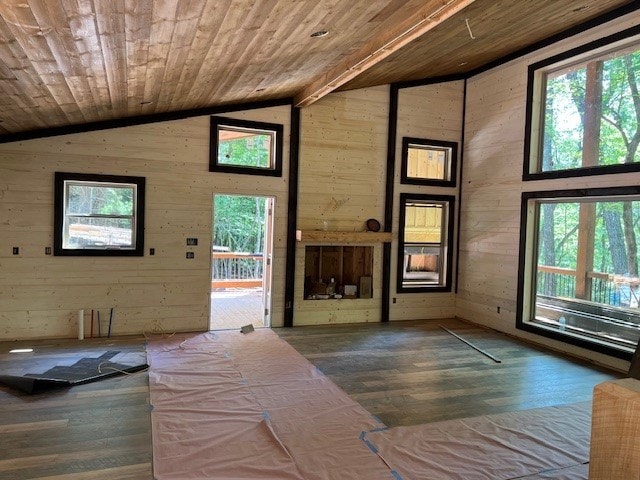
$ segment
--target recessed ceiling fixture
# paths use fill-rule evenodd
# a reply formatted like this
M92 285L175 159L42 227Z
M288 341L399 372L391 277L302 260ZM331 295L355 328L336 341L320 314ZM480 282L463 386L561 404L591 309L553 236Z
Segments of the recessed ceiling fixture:
M310 37L315 38L319 38L328 35L328 31L324 30L318 30L320 31L313 32L310 36Z
M589 8L589 5L584 5L573 9L572 11L575 12L579 12L585 10Z
M13 349L8 353L29 353L33 352L33 348L21 348L17 349Z
M460 66L464 66L468 64L468 62L466 61L462 61L464 62L461 62L457 65Z

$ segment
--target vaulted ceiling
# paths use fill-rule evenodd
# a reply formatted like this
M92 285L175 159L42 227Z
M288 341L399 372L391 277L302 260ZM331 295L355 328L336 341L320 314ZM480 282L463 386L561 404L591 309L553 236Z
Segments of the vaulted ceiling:
M298 106L307 106L335 89L348 89L450 75L465 74L536 43L615 10L639 8L633 0L183 0L4 0L0 1L0 140L20 133L134 117L293 97ZM311 33L325 31L325 36L311 37Z

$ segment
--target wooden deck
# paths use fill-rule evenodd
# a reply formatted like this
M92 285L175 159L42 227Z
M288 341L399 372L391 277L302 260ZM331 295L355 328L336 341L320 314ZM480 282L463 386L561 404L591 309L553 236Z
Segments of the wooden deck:
M262 311L262 288L230 288L211 291L211 305L210 330L237 329L243 326L250 324L257 328L264 327Z

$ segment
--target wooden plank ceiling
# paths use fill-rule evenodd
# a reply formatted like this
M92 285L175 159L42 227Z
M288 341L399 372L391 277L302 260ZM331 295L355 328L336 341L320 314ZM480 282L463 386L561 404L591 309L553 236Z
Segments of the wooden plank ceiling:
M1 0L0 5L0 140L14 133L240 103L293 97L300 106L310 104L336 88L347 89L468 72L489 62L627 4L638 3L625 0L207 0ZM327 30L327 36L311 38L312 32Z

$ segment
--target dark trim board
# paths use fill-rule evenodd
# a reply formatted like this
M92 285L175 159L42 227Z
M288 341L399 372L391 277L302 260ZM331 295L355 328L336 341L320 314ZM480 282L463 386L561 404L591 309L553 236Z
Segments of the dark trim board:
M462 180L464 160L465 133L466 129L466 113L467 91L467 81L465 78L463 85L463 98L462 121L462 130L460 140L459 176L458 191L458 204L456 213L457 217L456 227L456 244L455 248L456 252L454 257L456 262L454 276L453 280L454 284L454 293L458 294L459 276L459 259L461 243L460 239L462 203Z
M176 120L198 116L212 115L237 111L293 104L293 98L285 98L215 106L174 112L169 112L94 122L78 125L72 125L5 134L0 136L0 144L25 140L114 128L166 121ZM392 88L405 88L467 79L540 49L593 28L640 9L640 1L634 0L625 5L552 36L523 48L465 73L447 75L393 83Z
M448 75L433 77L422 79L398 82L391 84L398 89L403 88L409 88L449 82L464 80L469 77L467 74L451 74L453 75Z
M405 192L400 193L399 208L398 246L397 255L396 282L396 292L402 293L450 292L452 290L453 254L454 227L455 223L456 207L456 199L454 195L444 195L424 193L412 193ZM447 235L446 272L443 272L445 279L444 285L439 286L403 287L403 271L404 247L405 219L406 211L405 207L407 202L412 200L428 202L433 201L441 201L449 203L449 209L447 217Z
M563 178L581 177L586 176L624 173L640 171L640 163L633 163L584 167L573 169L538 172L532 172L532 162L537 163L537 159L531 159L533 112L533 100L534 102L536 72L543 68L595 50L625 39L635 36L640 35L640 24L606 37L603 37L532 64L528 66L527 81L524 141L523 181L530 181Z
M527 46L520 49L510 54L504 56L464 73L438 76L393 83L392 85L402 88L407 88L454 81L461 80L466 80L509 62L553 44L584 32L588 30L614 20L627 14L632 13L640 9L640 1L634 0L625 5L575 26Z
M640 2L634 0L623 6L606 13L537 42L486 64L471 71L466 74L466 78L470 78L521 57L563 40L579 34L628 14L636 11L640 9Z
M234 104L162 113L93 122L85 124L71 125L0 135L0 144L5 143L16 142L33 139L64 135L139 125L153 123L178 120L200 116L206 116L232 112L288 105L293 105L293 99L289 98L252 102L241 104Z
M245 120L216 116L210 116L210 123L209 166L209 172L215 172L239 174L263 176L282 177L283 142L283 134L284 128L282 124L278 124ZM266 168L246 166L235 164L222 164L218 162L219 154L219 138L218 133L220 127L239 127L244 129L268 132L272 133L275 138L275 148L273 152L275 156L273 160L273 168Z
M285 282L284 327L293 327L294 313L295 287L296 249L296 238L299 182L299 157L300 135L300 109L291 104L290 148L288 184L289 188L288 193L288 205Z
M399 88L396 84L391 84L389 92L388 135L387 148L387 153L385 193L384 232L392 232L394 193L395 163L397 136L398 104ZM391 243L386 241L383 245L381 317L381 322L388 322L390 318L391 254Z
M624 195L640 195L640 186L623 186L619 187L590 188L584 189L522 192L521 197L520 230L517 295L516 304L516 325L517 329L583 348L589 350L629 361L633 355L607 345L568 335L533 325L525 321L523 314L525 293L524 289L526 260L527 251L526 246L528 215L528 202L532 199L557 198L612 197Z
M145 196L146 178L136 176L112 175L85 173L54 172L54 245L53 252L54 256L93 257L144 257L145 211ZM89 247L76 249L72 248L64 248L63 236L66 211L65 198L65 185L67 181L90 182L96 184L102 183L107 184L123 184L136 185L136 196L134 204L135 234L135 248L121 248L115 247L109 248Z
M401 159L401 166L400 183L407 185L430 186L455 187L457 183L458 144L458 142L455 142L402 136ZM432 147L430 146L449 148L451 149L451 155L449 159L449 168L450 179L442 179L411 177L408 176L408 151L411 145L419 145L427 147Z

